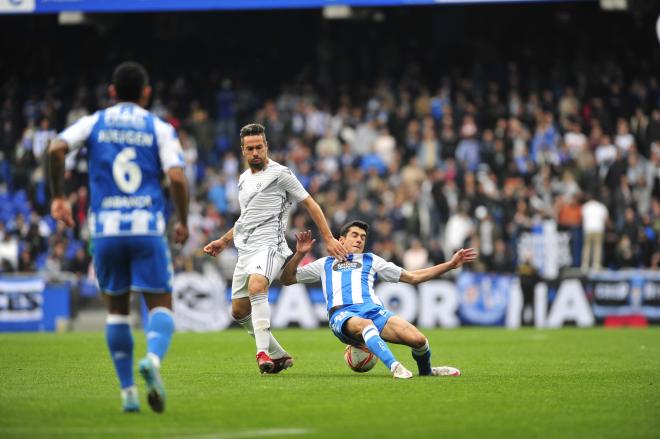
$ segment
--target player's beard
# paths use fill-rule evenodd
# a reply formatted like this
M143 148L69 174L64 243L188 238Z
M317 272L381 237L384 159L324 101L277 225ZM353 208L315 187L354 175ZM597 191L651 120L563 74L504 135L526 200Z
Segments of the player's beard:
M260 171L264 169L265 164L265 160L262 159L258 162L249 161L249 164L250 168L254 171Z

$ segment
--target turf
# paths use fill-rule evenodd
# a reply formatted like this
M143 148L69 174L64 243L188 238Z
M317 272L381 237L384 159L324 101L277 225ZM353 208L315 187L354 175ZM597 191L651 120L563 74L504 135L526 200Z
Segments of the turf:
M139 380L143 411L138 414L120 414L117 384L101 333L38 334L0 334L0 438L106 438L110 437L202 439L268 437L382 438L386 437L451 438L660 438L660 328L638 330L566 329L553 331L485 329L425 330L432 344L434 363L458 366L464 374L460 378L439 377L394 381L381 363L367 374L354 373L343 363L343 347L328 330L280 330L275 333L296 359L295 367L276 376L259 376L254 359L253 341L240 329L210 334L177 333L162 373L168 392L167 410L163 415L152 413L146 404L144 388ZM394 354L412 369L416 370L408 349L396 345ZM137 359L144 353L143 334L135 333Z

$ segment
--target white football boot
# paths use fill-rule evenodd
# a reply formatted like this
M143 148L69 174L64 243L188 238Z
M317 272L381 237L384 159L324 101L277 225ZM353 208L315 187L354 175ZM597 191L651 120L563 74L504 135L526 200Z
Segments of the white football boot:
M409 379L413 377L413 376L412 372L405 368L401 363L397 362L395 362L392 366L392 370L391 370L393 378L398 379Z
M440 366L436 367L432 367L432 376L460 376L461 374L460 370L456 368L449 366Z

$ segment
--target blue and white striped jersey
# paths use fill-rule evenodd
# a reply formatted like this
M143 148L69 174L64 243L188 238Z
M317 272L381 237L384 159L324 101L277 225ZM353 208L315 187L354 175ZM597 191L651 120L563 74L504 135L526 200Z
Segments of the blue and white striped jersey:
M171 168L185 166L182 149L174 127L134 103L120 103L114 106L85 117L63 131L59 136L73 151L86 143L88 149L90 200L89 226L92 237L163 235L166 227L164 215L165 203L161 182L163 172Z
M321 280L328 310L339 305L345 305L367 303L382 304L381 300L375 295L373 286L375 281L378 277L386 282L398 282L402 272L402 268L372 253L349 254L346 262L339 262L333 257L323 257L303 267L298 268L296 274L297 283L311 283Z

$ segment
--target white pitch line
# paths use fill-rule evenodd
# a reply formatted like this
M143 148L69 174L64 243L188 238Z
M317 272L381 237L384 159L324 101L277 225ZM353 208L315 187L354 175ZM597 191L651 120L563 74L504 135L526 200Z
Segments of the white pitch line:
M163 435L155 436L151 433L143 431L129 430L124 430L120 428L107 428L99 429L77 428L66 428L55 431L41 431L22 427L16 428L4 428L0 427L0 438L4 434L8 434L31 437L38 436L52 436L53 434L80 435L86 436L93 435L109 436L124 435L130 435L134 437L146 437L156 439L240 439L270 437L283 436L299 436L309 434L314 430L298 428L278 428L222 432L214 433L192 434L187 434L172 436L167 436Z
M279 436L300 435L310 434L313 430L297 428L274 428L272 429L265 429L215 433L198 435L200 434L190 435L169 436L160 439L231 439L254 438Z

